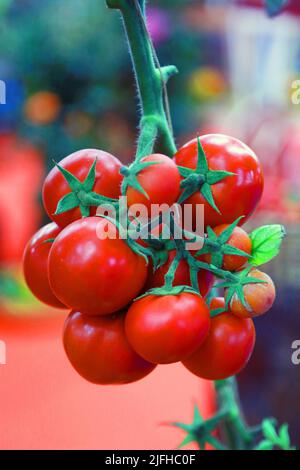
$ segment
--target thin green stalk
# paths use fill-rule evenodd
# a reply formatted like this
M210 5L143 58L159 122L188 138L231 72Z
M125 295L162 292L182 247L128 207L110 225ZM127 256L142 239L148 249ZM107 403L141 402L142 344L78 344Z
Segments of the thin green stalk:
M156 138L160 140L161 151L172 157L176 151L176 147L170 126L169 127L164 105L164 84L170 76L175 74L177 71L176 67L170 66L164 67L159 70L156 68L151 43L145 26L144 19L145 0L107 0L108 7L121 10L122 16L131 54L142 111L142 117L140 125L140 135L137 150L137 160L150 153L153 149Z
M253 442L253 437L245 421L242 411L238 393L237 385L235 377L231 377L230 379L215 381L215 385L217 397L217 403L220 410L226 410L227 414L220 426L221 432L224 442L228 447L229 449L240 450L250 449Z

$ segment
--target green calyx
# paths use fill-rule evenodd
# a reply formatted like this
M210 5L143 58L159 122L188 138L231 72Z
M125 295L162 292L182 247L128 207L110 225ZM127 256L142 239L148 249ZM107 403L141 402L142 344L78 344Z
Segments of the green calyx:
M136 300L149 296L163 296L174 295L176 296L181 294L185 292L185 293L189 293L194 294L200 296L199 292L192 288L192 287L184 285L178 286L172 286L164 285L164 286L156 288L150 289L146 292L140 296L135 299Z
M228 415L227 411L220 411L214 416L210 419L204 421L196 404L194 407L194 413L193 422L190 424L175 422L170 423L170 425L178 428L186 432L187 434L183 441L179 444L178 448L180 448L191 443L192 442L196 442L201 450L205 449L205 445L208 444L212 445L215 449L220 450L226 450L227 448L215 437L212 434L219 425L222 420Z
M142 162L138 161L134 161L129 167L123 166L119 172L124 176L121 188L123 195L126 195L127 187L131 187L133 188L142 194L148 199L150 198L138 180L138 176L141 171L151 166L158 164L159 162L152 161Z
M90 206L98 206L107 204L116 205L118 201L115 199L109 198L94 192L93 189L96 177L96 167L97 159L95 159L84 182L79 181L73 174L55 162L54 162L59 171L62 173L71 190L71 192L62 197L58 203L55 213L55 215L59 215L75 208L79 206L82 217L88 217L90 214Z
M202 254L211 254L211 263L218 268L222 267L224 255L231 255L240 256L248 258L251 258L251 255L227 243L229 240L235 228L243 217L243 215L237 219L230 225L218 236L215 233L211 227L207 227L207 233L208 237L204 239L204 245L202 249L197 252L196 256L200 256Z
M199 137L197 138L198 150L197 165L195 170L188 168L179 166L178 168L181 175L184 178L181 183L182 192L178 202L181 203L183 202L195 193L199 191L212 208L220 214L218 207L216 206L212 192L211 186L230 176L234 176L236 173L220 170L210 170L208 166L207 159Z
M245 285L252 284L266 283L266 281L248 275L252 268L251 266L243 270L234 274L232 280L226 280L223 282L216 285L216 287L223 288L227 289L225 300L225 308L221 310L224 312L228 310L229 305L234 295L236 295L246 309L250 311L251 308L245 298L243 288ZM221 311L218 313L222 313ZM212 312L215 313L215 311Z

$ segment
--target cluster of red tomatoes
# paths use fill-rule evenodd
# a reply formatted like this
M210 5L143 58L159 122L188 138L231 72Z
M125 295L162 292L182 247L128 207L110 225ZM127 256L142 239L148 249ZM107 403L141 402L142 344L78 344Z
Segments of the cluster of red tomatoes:
M161 154L152 154L125 168L117 158L101 150L81 150L65 158L51 170L45 181L43 189L43 201L46 212L53 221L35 234L28 244L24 256L24 273L29 287L40 300L50 305L71 310L66 320L63 337L66 354L77 372L91 382L101 384L118 384L134 382L149 374L157 365L180 361L196 375L213 380L226 378L240 371L249 359L255 343L255 330L252 317L266 312L273 303L275 295L274 285L268 276L253 267L244 268L252 252L252 240L241 226L255 210L263 192L263 178L261 166L255 154L239 140L222 135L212 134L203 136L188 143L177 152L173 159ZM122 195L126 195L128 207L138 203L150 208L151 204L191 204L194 217L199 204L204 205L204 218L207 229L202 250L195 253L171 241L158 245L164 260L156 264L125 239L99 237L99 231L107 229L114 221L96 215L97 206L102 202L115 201ZM209 293L217 276L223 278L224 298L209 298ZM159 249L144 241L135 245L152 251Z

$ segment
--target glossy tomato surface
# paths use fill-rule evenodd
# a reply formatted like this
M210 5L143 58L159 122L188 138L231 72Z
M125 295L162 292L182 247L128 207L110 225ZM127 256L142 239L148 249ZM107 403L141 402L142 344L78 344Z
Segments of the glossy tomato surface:
M110 316L102 317L91 317L75 311L70 313L65 323L63 338L64 347L68 358L75 369L82 377L91 382L97 384L124 384L134 382L148 375L156 366L146 361L136 354L127 341L124 331L124 312Z
M154 272L150 266L146 285L148 289L164 286L165 280L164 279L173 260L175 256L176 252L172 250L169 253L167 262L160 267ZM180 260L180 261L174 277L173 286L185 285L189 286L191 285L190 276L190 272L189 267L186 261L184 259ZM206 296L209 291L213 285L214 281L214 277L211 272L204 270L199 270L198 275L198 284L200 292L202 296Z
M76 152L68 156L59 162L59 165L74 175L79 181L83 182L86 178L93 163L97 158L95 185L94 183L93 191L101 195L112 198L118 198L121 193L121 185L122 177L119 172L121 167L120 161L110 154L104 151L95 149L85 149ZM79 207L77 207L59 215L55 215L56 210L58 203L62 197L71 192L69 185L62 174L55 166L48 175L44 183L43 190L43 201L45 209L49 217L61 227L64 227L74 221L81 218L81 213ZM91 216L96 214L97 206L89 208Z
M251 319L243 319L235 317L232 313L223 313L216 316L211 319L211 325L209 333L203 344L198 348L196 352L183 362L184 366L193 373L202 378L210 380L221 380L236 374L241 371L248 361L253 351L256 337L254 324ZM218 299L212 302L211 308L217 308L224 307L224 299Z
M129 186L126 192L128 208L134 204L143 204L147 209L150 217L151 204L166 204L171 207L178 199L180 192L180 175L177 166L171 158L161 154L153 154L142 159L141 162L157 162L157 164L148 167L140 171L137 177L138 181L146 192L148 196L148 198L133 187Z
M67 308L58 299L54 294L49 283L47 267L49 254L52 244L51 242L45 242L45 241L56 237L62 230L54 223L50 223L39 230L31 239L28 243L24 251L23 264L24 275L27 285L35 296L41 301L48 305L58 308Z
M143 287L147 274L147 269L145 260L130 249L126 242L118 237L118 232L113 224L105 219L97 217L90 217L75 221L64 229L56 239L51 248L48 264L50 284L58 298L69 307L91 315L106 315L119 310L124 307L137 296ZM103 236L106 229L117 238L113 239Z
M125 325L125 329L128 340L137 353L147 360L151 362L163 364L180 361L194 352L204 340L208 333L210 324L209 310L202 298L195 294L184 292L178 295L165 295L161 296L149 295L135 301L130 308L126 316Z
M209 169L214 170L223 170L235 173L235 176L228 176L221 181L211 186L213 196L216 204L221 214L211 207L199 191L195 192L194 194L184 201L184 204L192 204L195 212L196 210L196 204L204 204L204 212L205 224L213 227L225 223L230 224L240 216L245 216L241 221L240 225L246 221L256 208L261 198L263 190L263 174L261 165L255 153L246 145L239 140L235 138L220 134L210 134L199 137L207 159ZM182 146L175 155L174 159L177 165L193 169L196 168L198 154L197 139L195 139Z

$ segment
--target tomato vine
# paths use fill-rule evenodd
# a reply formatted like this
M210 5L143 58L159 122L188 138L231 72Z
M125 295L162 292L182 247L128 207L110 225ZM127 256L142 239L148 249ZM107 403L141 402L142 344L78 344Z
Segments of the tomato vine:
M144 156L149 155L158 144L161 151L170 157L174 156L176 149L169 114L166 87L168 79L177 72L176 67L171 65L160 67L156 54L145 24L145 0L106 0L107 7L120 10L123 20L131 54L142 114L140 121L140 129L135 160L134 178L138 173L140 161ZM182 423L172 423L188 433L182 444L183 445L195 440L202 449L207 442L217 449L264 449L277 447L291 450L288 434L286 426L276 434L274 420L265 420L261 425L254 428L248 427L245 421L240 402L235 377L215 381L218 410L215 416L205 422L196 407L194 421L190 426ZM203 262L198 262L190 255L184 254L184 247L177 245L177 253L166 275L166 286L160 289L165 294L177 288L172 287L172 282L181 257L187 258L191 266L192 288L187 288L187 291L195 290L197 282L194 275L200 267L204 267L225 280L222 287L227 287L230 293L230 298L237 292L242 292L242 286L247 283L245 271L242 275L234 274ZM201 174L197 175L197 171L192 173L186 168L178 167L184 177L182 187L185 191L181 197L185 199L194 193L198 187L202 188L204 196L213 208L217 207L211 193L210 185L223 178L230 177L233 173L222 171L215 175L209 171L206 163L205 170L205 177ZM222 442L212 433L217 427L220 431ZM206 248L213 247L214 237L206 241ZM227 250L219 244L220 258ZM252 235L256 243L260 233L259 231ZM257 437L262 433L263 439L257 446ZM123 170L124 175L133 177L127 172ZM249 282L265 282L253 279ZM205 155L201 146L199 153ZM278 226L272 226L275 233ZM284 229L278 228L281 235ZM278 243L279 235L274 244ZM202 169L198 164L200 174Z

